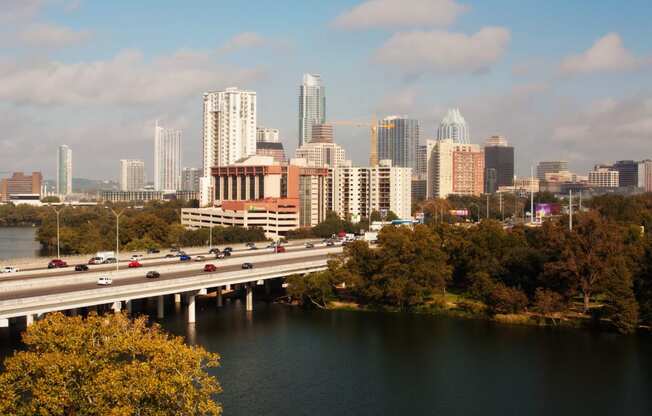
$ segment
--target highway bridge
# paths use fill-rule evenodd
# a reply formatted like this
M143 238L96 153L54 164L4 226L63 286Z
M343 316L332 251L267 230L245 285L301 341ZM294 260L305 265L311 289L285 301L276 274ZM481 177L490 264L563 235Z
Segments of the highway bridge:
M253 310L253 287L272 279L325 270L329 256L341 252L341 247L328 247L316 242L314 248L305 248L303 244L287 245L285 253L275 253L272 249L244 250L234 251L231 257L216 259L211 255L207 255L204 261L181 262L177 259L156 258L143 261L143 267L116 271L114 267L100 266L92 267L86 272L75 272L72 268L28 270L0 277L0 327L8 327L11 320L24 319L28 326L42 314L55 311L69 311L74 315L78 309L108 305L116 312L126 308L129 312L135 299L157 298L157 318L164 317L165 296L174 296L174 301L179 304L185 296L188 323L195 323L195 296L215 292L217 306L222 306L222 294L235 285L244 285L247 311ZM108 275L112 278L113 284L100 287L97 282L98 277ZM217 266L216 272L204 272L204 265L209 263ZM146 278L147 271L156 270L161 274L159 278ZM243 262L253 263L254 268L242 269Z

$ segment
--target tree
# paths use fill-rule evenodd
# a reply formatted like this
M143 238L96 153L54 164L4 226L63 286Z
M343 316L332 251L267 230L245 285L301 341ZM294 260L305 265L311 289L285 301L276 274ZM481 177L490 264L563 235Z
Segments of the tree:
M52 313L28 328L22 337L27 350L18 352L4 361L5 370L0 376L0 414L23 415L171 415L220 415L221 407L212 397L222 390L216 379L205 370L219 365L219 356L200 347L186 345L180 337L173 337L163 332L158 325L148 326L146 316L131 320L123 314L97 316L91 313L85 320L81 317L66 317L60 313Z
M329 302L334 297L334 289L333 275L327 271L323 272L311 273L305 276L299 275L290 276L287 280L288 286L287 292L290 297L297 299L304 305L312 305L322 309L327 307Z
M528 298L522 291L505 285L501 283L497 283L484 301L488 307L489 312L493 314L498 313L505 314L518 313L523 311L528 306Z
M59 203L61 202L58 196L47 196L42 199L41 200L42 203Z

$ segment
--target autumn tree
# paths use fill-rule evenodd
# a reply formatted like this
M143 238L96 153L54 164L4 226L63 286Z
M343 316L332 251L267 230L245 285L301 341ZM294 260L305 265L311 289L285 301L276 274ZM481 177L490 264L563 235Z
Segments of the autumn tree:
M213 397L222 390L217 380L205 370L219 365L219 356L200 347L186 345L181 338L165 334L158 325L148 326L146 316L132 320L122 314L100 316L92 314L87 317L66 317L60 313L52 313L28 328L23 335L25 350L17 352L4 361L5 370L0 376L0 414L7 415L121 415L220 415L221 407Z

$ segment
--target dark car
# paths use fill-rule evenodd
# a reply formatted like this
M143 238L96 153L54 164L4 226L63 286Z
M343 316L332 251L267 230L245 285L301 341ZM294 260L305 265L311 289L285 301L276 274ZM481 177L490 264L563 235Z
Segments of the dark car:
M118 260L114 257L109 257L105 259L103 263L106 264L116 263L117 261Z
M306 242L308 243L305 243L305 248L310 249L310 248L314 248L314 244L310 242Z
M242 269L253 269L253 267L254 267L252 263L246 262L242 264Z
M210 249L208 253L211 254L218 254L220 252L219 248L215 247L214 247Z
M165 258L173 258L178 257L175 254L169 253L165 255Z
M47 267L49 268L47 269L58 268L66 267L68 266L66 262L60 259L54 259L50 261Z
M326 247L327 246L331 247L335 245L334 241L330 240L329 239L326 243Z
M147 250L147 253L150 254L155 254L160 253L160 250L155 248L151 248Z
M146 273L146 278L158 278L160 277L160 273L156 271L150 271Z
M232 247L225 247L223 250L223 252L227 252L231 253L233 251Z
M211 264L206 264L203 269L204 272L213 272L217 271L217 267L215 265Z
M190 261L191 259L191 257L185 254L179 257L179 260L183 262L186 261Z
M74 267L75 271L88 271L89 269L89 267L87 265L83 264L79 264Z
M223 255L227 257L231 256L232 252L227 250L223 250L222 253Z

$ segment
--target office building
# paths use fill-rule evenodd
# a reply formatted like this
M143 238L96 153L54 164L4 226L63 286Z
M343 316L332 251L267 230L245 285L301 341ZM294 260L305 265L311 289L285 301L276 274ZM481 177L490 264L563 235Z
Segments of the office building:
M613 164L612 169L618 171L619 175L619 187L638 187L638 174L639 162L631 160L622 160L617 162Z
M614 188L619 186L619 172L608 167L597 165L593 170L589 172L588 177L588 182L590 186L602 188Z
M156 191L180 190L181 186L181 138L182 134L180 130L173 129L160 126L157 121L155 127L155 144L154 167L154 187Z
M10 200L13 195L23 195L27 194L41 196L42 183L43 181L41 172L34 172L30 175L26 175L22 172L13 172L11 177L0 179L0 201L6 202Z
M444 198L453 193L453 155L456 144L452 139L441 139L443 140L428 141L426 145L427 163L427 185L426 196L428 199L437 198Z
M121 159L120 162L120 179L119 177L120 190L125 191L135 191L143 189L145 185L145 168L143 160L127 159Z
M61 196L66 196L72 194L72 150L66 145L62 145L58 147L57 164L57 194Z
M129 191L101 190L100 193L100 200L107 202L117 203L118 202L128 202L143 203L151 201L163 201L178 200L189 201L194 199L198 199L199 196L197 192L177 190L166 190L162 191L141 189L143 190Z
M283 164L287 163L287 158L285 153L283 144L280 142L258 142L256 149L256 156L269 156L273 157L276 162Z
M337 144L332 142L313 142L307 143L295 150L295 158L299 158L306 159L309 165L319 167L328 167L333 168L339 166L346 160L345 156L345 152L343 148Z
M652 192L652 160L647 159L638 163L638 177L637 186L642 189L646 192Z
M256 154L256 142L258 135L256 127L257 112L256 93L232 87L222 91L204 93L203 99L203 170L200 182L200 206L206 206L210 200L210 194L214 192L211 169L217 166L226 166L239 160Z
M325 87L323 86L321 76L317 74L304 74L303 78L303 82L299 89L299 139L298 146L300 147L307 143L311 142L312 136L312 126L315 124L324 124L326 119L326 110Z
M457 144L470 144L470 137L469 128L464 118L461 114L459 109L455 108L453 109L449 109L447 113L442 120L437 131L437 140L443 140L450 139Z
M259 143L263 142L264 143L276 143L280 142L280 136L279 129L262 127L256 127L256 142Z
M181 190L188 191L199 192L200 180L202 174L202 170L198 168L192 168L186 167L182 169L181 178Z
M478 196L482 194L484 190L484 174L485 170L484 161L485 158L483 150L478 145L470 144L456 144L453 153L453 171L452 175L453 181L453 193L459 195L469 195Z
M513 186L501 186L497 192L504 192L515 193L523 195L528 194L532 192L535 193L539 192L540 188L540 183L538 178L524 177L515 177Z
M541 181L546 181L546 173L557 173L565 171L568 171L568 161L543 161L538 163L536 169L536 177Z
M494 193L502 186L510 186L513 184L514 172L514 148L508 145L507 140L501 136L492 136L486 141L484 149L485 165L485 186L484 191L487 193Z
M420 133L418 120L395 116L390 116L383 119L379 124L377 130L377 151L379 160L391 160L393 166L400 167L407 167L416 172L417 165L417 149L419 145L419 137Z
M311 142L316 143L331 143L334 141L333 126L330 124L314 124L312 127L312 137Z

